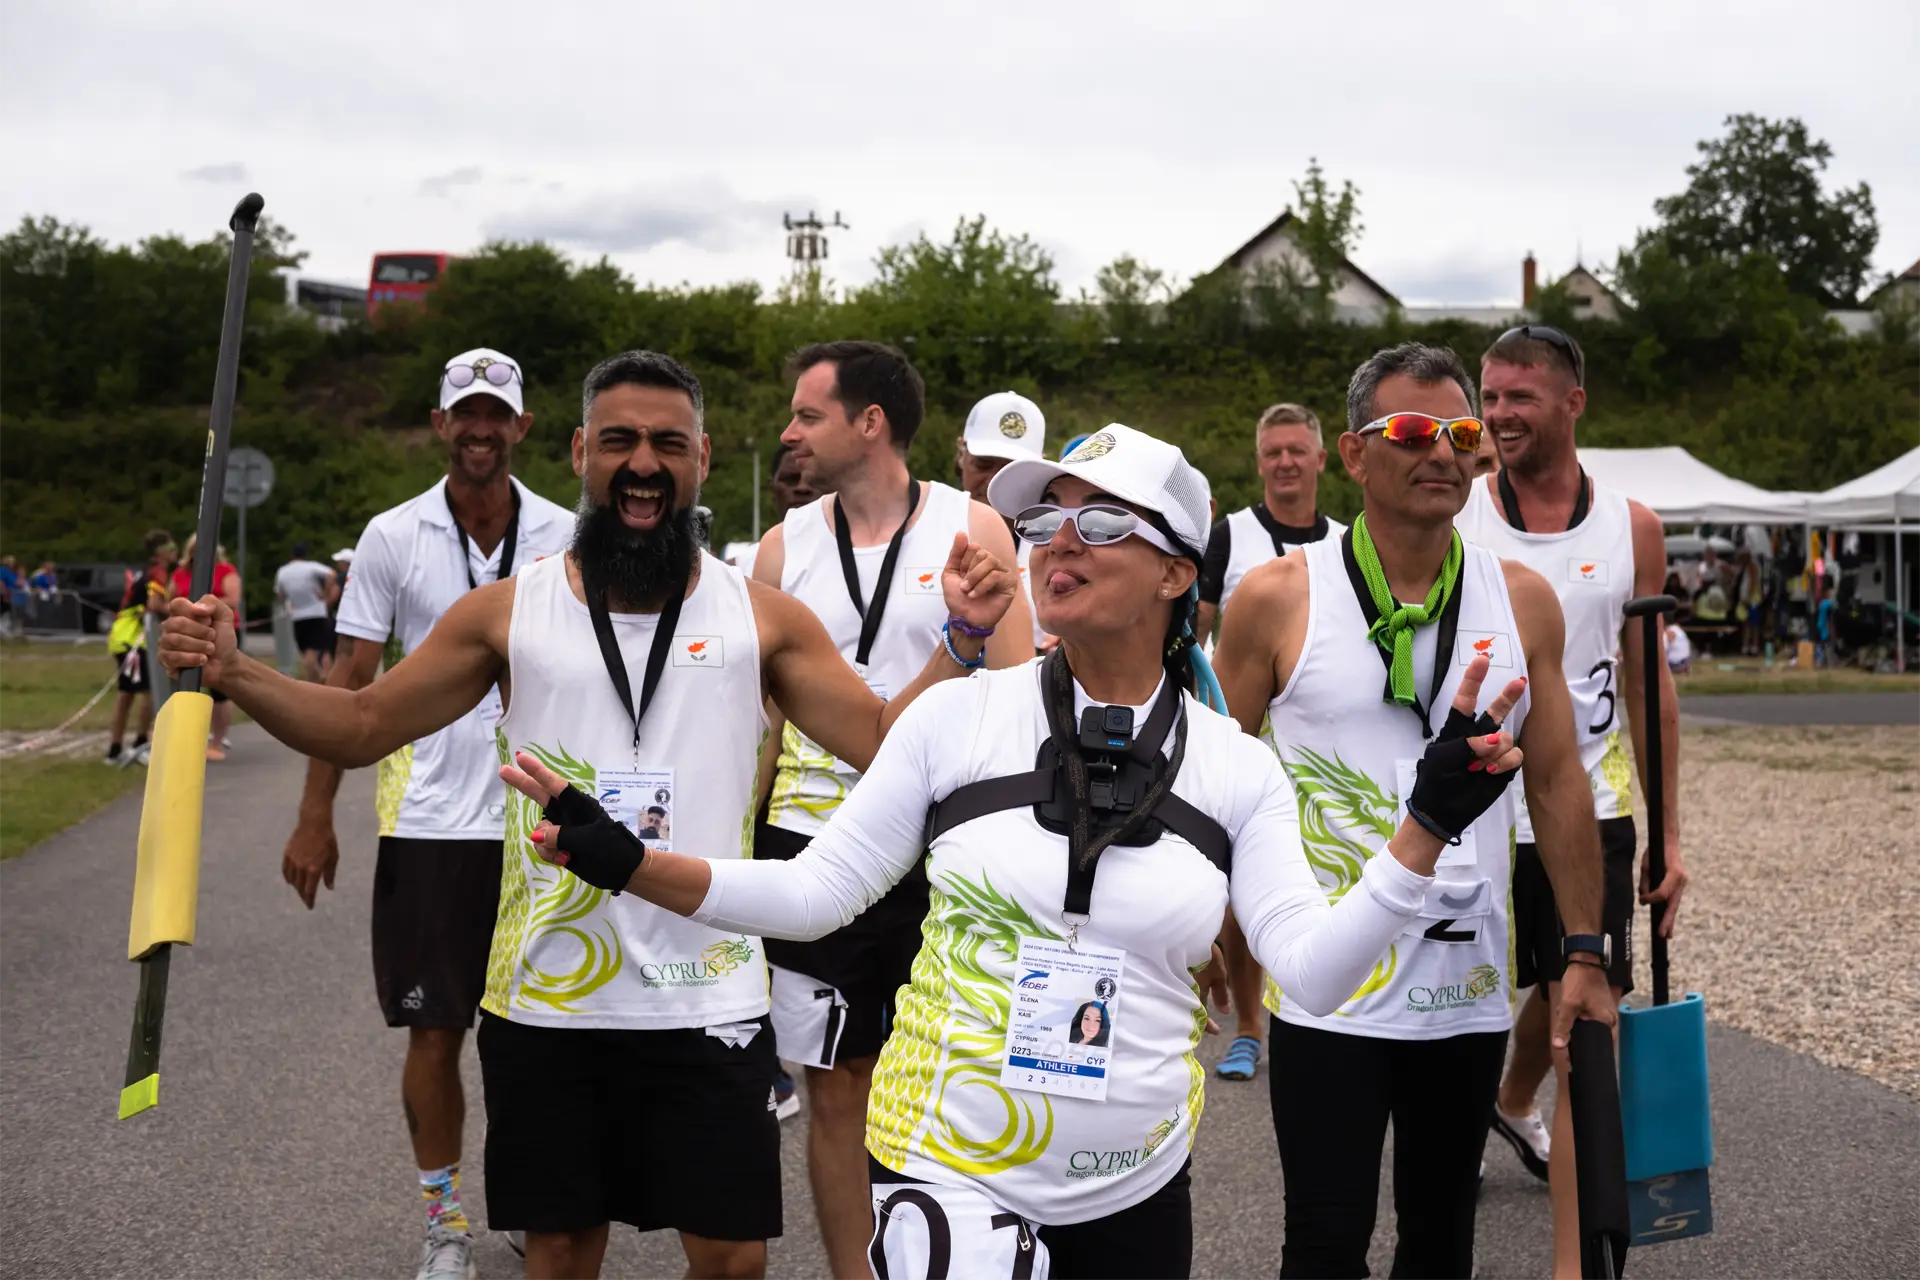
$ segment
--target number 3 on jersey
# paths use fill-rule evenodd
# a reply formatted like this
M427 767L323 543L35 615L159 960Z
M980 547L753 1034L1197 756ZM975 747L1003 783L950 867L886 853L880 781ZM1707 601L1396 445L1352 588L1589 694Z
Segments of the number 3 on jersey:
M1614 689L1615 661L1609 657L1597 663L1589 672L1586 683L1590 684L1594 677L1604 673L1604 680L1594 696L1596 715L1596 721L1586 728L1590 737L1597 737L1610 731L1614 723L1616 699Z

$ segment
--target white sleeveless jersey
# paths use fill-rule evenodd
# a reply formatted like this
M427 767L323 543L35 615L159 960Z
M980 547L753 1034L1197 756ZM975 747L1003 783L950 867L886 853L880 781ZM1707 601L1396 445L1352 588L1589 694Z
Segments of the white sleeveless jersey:
M750 856L758 753L766 732L758 636L745 580L736 569L702 552L698 582L683 606L653 701L642 723L636 752L632 720L612 685L586 607L568 585L565 556L543 560L519 573L509 633L510 702L498 736L501 762L524 750L581 788L596 788L597 771L644 771L651 801L667 790L665 840L677 851L720 859ZM509 788L501 897L482 1008L513 1021L553 1027L644 1029L709 1027L757 1017L769 1011L768 979L760 939L715 931L628 894L611 895L540 859L526 836L540 821L540 808ZM611 617L634 696L639 697L659 616L613 613Z
M1227 519L1230 537L1228 562L1224 577L1219 608L1224 611L1231 596L1247 573L1260 565L1284 555L1305 543L1282 543L1282 550L1276 551L1272 534L1260 520L1252 506L1232 512ZM1347 527L1329 516L1324 539L1338 539Z
M1540 572L1558 595L1565 620L1564 674L1571 695L1580 756L1593 788L1596 819L1631 815L1631 769L1621 731L1623 726L1616 672L1625 605L1634 593L1635 563L1630 510L1625 496L1594 483L1590 511L1578 526L1560 533L1531 533L1513 529L1502 516L1493 497L1491 476L1476 485L1455 523L1463 538ZM1534 832L1522 798L1516 796L1519 840L1531 843Z
M864 671L855 662L863 623L850 598L825 497L788 513L784 521L784 565L780 589L808 606L818 616L846 661L885 699L894 696L919 675L937 644L948 615L941 578L956 532L968 531L971 501L965 493L939 482L923 482L922 511L904 538L879 629ZM788 723L785 729L769 806L770 825L808 836L816 835L861 775ZM853 548L863 597L871 607L887 544Z
M1041 827L1028 806L985 815L941 833L929 848L930 904L910 983L901 990L893 1028L873 1074L867 1121L867 1148L882 1164L912 1178L951 1184L957 1173L994 1201L1039 1222L1072 1222L1101 1217L1144 1200L1181 1169L1191 1148L1204 1099L1205 1072L1194 1055L1207 1021L1191 973L1204 966L1229 898L1228 878L1197 848L1170 831L1150 847L1111 846L1099 860L1089 919L1079 940L1126 951L1123 1001L1112 1034L1114 1070L1104 1102L1003 1088L1000 1076L1021 935L1060 940L1067 868L1066 838ZM1037 663L975 675L955 698L967 705L950 730L955 784L1028 772L1048 734ZM1269 764L1232 722L1187 698L1187 752L1172 792L1235 834ZM1076 685L1076 710L1091 705Z
M1333 536L1305 547L1309 592L1306 634L1291 678L1268 708L1272 740L1299 799L1302 846L1325 892L1335 901L1357 885L1366 861L1381 853L1399 825L1426 740L1413 710L1382 700L1387 671L1344 567L1341 539ZM1267 1008L1286 1023L1407 1041L1506 1029L1511 1023L1512 973L1510 895L1515 782L1469 829L1470 841L1444 850L1426 905L1350 1000L1331 1016L1316 1017L1286 998L1270 979L1265 983ZM1458 588L1462 595L1453 653L1437 694L1429 701L1438 646L1438 623L1417 629L1412 654L1416 692L1437 733L1471 657L1485 653L1491 664L1479 701L1484 709L1509 681L1526 675L1525 658L1499 561L1492 553L1467 543ZM1525 694L1503 726L1518 736L1531 698Z

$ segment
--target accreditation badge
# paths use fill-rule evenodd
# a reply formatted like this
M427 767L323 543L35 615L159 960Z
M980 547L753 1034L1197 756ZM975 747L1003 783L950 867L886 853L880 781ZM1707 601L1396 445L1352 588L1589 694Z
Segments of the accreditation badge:
M608 814L634 832L649 848L671 849L675 793L673 768L660 769L600 769L596 771L596 796Z
M1112 1063L1125 957L1124 950L1024 936L1019 939L1000 1083L1007 1088L1104 1102Z

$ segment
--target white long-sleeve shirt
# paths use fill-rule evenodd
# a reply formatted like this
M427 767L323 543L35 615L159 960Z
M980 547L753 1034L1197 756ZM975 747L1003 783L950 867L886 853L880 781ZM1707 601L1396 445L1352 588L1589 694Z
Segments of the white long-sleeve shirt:
M991 814L943 832L927 852L932 893L923 946L873 1079L867 1145L881 1163L923 1181L973 1183L993 1199L1041 1224L1098 1218L1146 1199L1178 1171L1202 1106L1204 1073L1193 1055L1207 1018L1191 973L1208 963L1229 899L1254 955L1301 1003L1333 1010L1348 998L1422 905L1430 881L1387 857L1370 862L1355 891L1331 905L1302 854L1293 789L1270 751L1231 722L1188 698L1189 743L1173 792L1223 826L1233 843L1232 880L1171 831L1150 847L1111 847L1100 857L1082 942L1126 951L1126 989L1114 1026L1108 1095L1103 1102L1010 1090L999 1083L1020 937L1061 938L1067 840L1042 828L1028 808ZM715 861L710 890L693 919L723 930L790 938L814 938L845 925L920 860L928 806L968 782L1030 771L1047 731L1036 662L931 689L900 716L862 782L801 856L789 862ZM1076 710L1090 704L1076 685Z

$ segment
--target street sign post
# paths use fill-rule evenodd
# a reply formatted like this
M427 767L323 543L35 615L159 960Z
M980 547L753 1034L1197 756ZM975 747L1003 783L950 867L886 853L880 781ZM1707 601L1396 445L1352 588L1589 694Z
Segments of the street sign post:
M272 492L275 476L274 464L262 451L249 447L235 447L229 454L223 494L225 505L238 508L238 558L236 562L243 588L248 581L246 515L249 508L261 505ZM245 639L244 599L236 620L237 634Z

